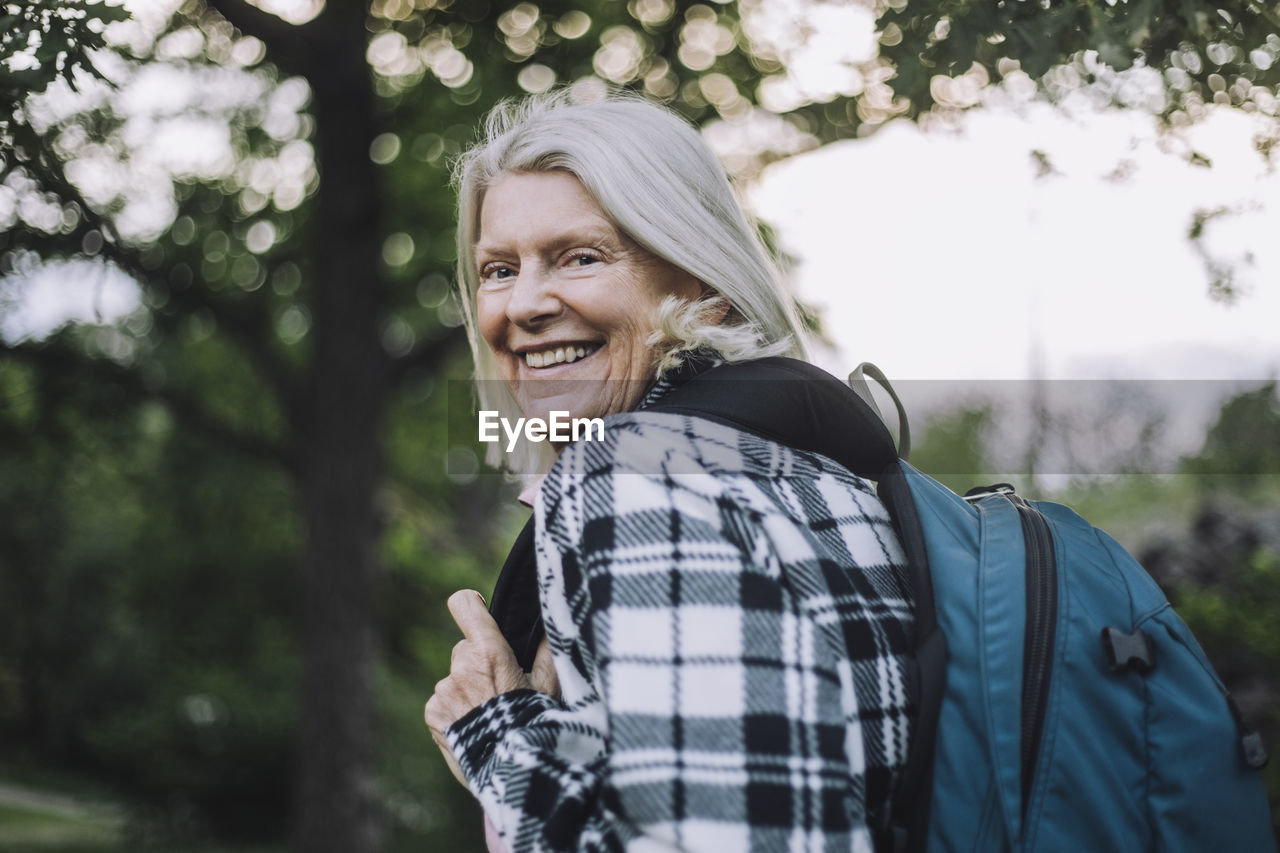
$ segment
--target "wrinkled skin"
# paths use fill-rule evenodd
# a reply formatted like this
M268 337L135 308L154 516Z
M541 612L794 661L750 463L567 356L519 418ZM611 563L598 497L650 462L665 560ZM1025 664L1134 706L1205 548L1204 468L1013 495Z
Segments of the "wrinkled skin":
M539 648L530 672L523 671L515 656L486 607L482 595L472 590L459 590L448 599L449 611L465 637L453 648L450 675L438 682L425 707L425 719L433 737L455 777L466 788L467 783L455 757L448 747L445 733L452 724L476 707L496 696L518 689L533 689L554 696L559 696L559 683L552 663L550 651L545 638Z

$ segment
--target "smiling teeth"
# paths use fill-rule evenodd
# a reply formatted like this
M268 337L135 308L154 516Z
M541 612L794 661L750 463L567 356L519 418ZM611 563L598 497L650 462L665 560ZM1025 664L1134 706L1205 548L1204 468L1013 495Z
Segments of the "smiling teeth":
M584 357L595 350L597 346L584 346L579 345L554 348L539 352L531 352L525 353L526 364L531 367L537 368L544 367L559 363L569 363Z

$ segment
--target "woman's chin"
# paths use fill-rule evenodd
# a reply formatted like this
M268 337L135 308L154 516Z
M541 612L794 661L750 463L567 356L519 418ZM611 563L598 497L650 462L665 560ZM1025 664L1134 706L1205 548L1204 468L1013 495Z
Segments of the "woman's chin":
M607 395L607 361L599 357L599 350L579 360L542 367L531 367L522 361L517 372L516 382L510 389L525 417L535 417L546 420L551 412L571 412L570 417L592 417L591 411L599 408L599 400Z
M531 367L523 359L517 364L516 381L508 385L524 417L549 421L553 412L560 418L599 418L631 409L639 402L644 390L651 382L650 377L627 379L627 370L618 371L610 360L607 346L602 346L578 360L541 367ZM620 373L624 378L616 378Z

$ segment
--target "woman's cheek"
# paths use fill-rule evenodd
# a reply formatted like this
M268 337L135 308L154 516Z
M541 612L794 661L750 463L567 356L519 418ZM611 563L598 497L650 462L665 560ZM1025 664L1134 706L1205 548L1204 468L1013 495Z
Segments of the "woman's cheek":
M476 296L476 323L481 336L492 351L497 349L496 344L500 343L505 312L503 303L500 294L482 292Z

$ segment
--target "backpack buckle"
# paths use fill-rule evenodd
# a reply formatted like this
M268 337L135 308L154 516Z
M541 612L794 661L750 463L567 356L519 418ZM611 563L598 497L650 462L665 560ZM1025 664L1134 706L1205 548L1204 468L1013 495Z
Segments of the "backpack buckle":
M1254 770L1260 770L1266 767L1269 761L1269 757L1263 741L1261 735L1249 726L1232 695L1227 692L1226 697L1228 706L1236 724L1240 740L1241 754L1247 766Z
M1148 636L1140 629L1128 634L1118 628L1109 626L1102 630L1101 637L1110 670L1115 673L1131 668L1143 675L1149 672L1155 667L1155 649Z
M1269 757L1260 734L1256 732L1251 731L1241 737L1241 746L1242 754L1247 766L1254 770L1260 770L1266 767L1269 761Z

